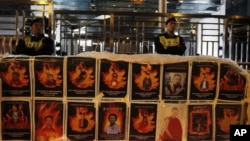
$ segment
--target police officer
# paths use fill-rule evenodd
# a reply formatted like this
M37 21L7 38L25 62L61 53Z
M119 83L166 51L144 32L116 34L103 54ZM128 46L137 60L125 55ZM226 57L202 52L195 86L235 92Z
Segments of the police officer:
M182 55L183 55L186 49L183 38L174 34L174 32L176 28L177 22L175 18L174 17L170 17L165 23L166 29L167 30L166 33L158 35L155 39L154 44L155 42L155 48L157 53L162 54Z
M31 34L23 39L19 40L18 44L16 47L16 54L20 54L33 56L40 55L52 55L54 51L54 45L53 40L49 38L44 36L43 31L43 25L42 20L41 18L37 18L31 22Z

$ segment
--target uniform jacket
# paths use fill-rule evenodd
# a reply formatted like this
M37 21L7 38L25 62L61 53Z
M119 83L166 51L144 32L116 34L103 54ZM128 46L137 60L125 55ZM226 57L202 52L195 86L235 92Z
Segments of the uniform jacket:
M179 55L183 55L186 49L186 46L185 46L183 38L179 36L175 35L174 35L171 37L166 33L162 34L161 34L156 37L154 42L155 44L155 48L157 53L162 54L166 54Z
M52 55L54 51L54 45L53 40L44 36L44 34L42 34L38 37L32 36L28 36L23 39L19 40L18 44L16 48L16 53L19 54L35 56L38 55Z

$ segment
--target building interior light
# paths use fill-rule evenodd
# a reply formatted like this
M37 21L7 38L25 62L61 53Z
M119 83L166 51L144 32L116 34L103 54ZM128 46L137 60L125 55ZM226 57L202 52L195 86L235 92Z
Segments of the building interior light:
M110 17L110 15L101 15L94 18L100 20L109 19Z
M141 5L145 3L145 0L131 0L131 3L135 5Z

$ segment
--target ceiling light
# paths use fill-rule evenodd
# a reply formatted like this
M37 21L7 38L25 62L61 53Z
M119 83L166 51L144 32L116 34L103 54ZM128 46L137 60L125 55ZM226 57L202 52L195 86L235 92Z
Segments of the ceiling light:
M49 4L47 3L51 1L49 0L30 0L36 2L37 4L41 4L41 5L45 4Z
M144 4L145 0L131 0L131 3L135 5L140 5Z
M109 19L110 17L110 15L101 15L94 18L100 20Z

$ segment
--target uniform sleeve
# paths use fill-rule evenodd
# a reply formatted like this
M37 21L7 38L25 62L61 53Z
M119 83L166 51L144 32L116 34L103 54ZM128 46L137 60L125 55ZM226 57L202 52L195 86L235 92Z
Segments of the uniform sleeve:
M30 48L26 47L25 42L22 38L20 41L19 39L18 45L16 47L16 54L31 55L33 55L35 51L34 48Z
M162 54L166 54L177 55L181 55L179 56L183 55L186 49L186 47L184 41L182 37L179 37L180 41L179 46L171 47L167 47L166 50L160 42L159 36L158 35L155 39L154 44L155 42L155 49L157 53Z
M180 37L180 55L183 55L185 53L186 47L184 41L182 37Z
M48 38L44 39L43 38L42 47L38 50L36 51L35 55L52 55L54 52L54 44L53 40L52 40Z
M180 41L179 45L174 47L168 47L166 50L166 54L177 55L182 56L184 53L186 49L186 47L184 41L181 37L179 37Z
M157 36L154 41L155 47L155 51L160 54L165 54L166 52L166 51L163 46L160 42L159 36Z

